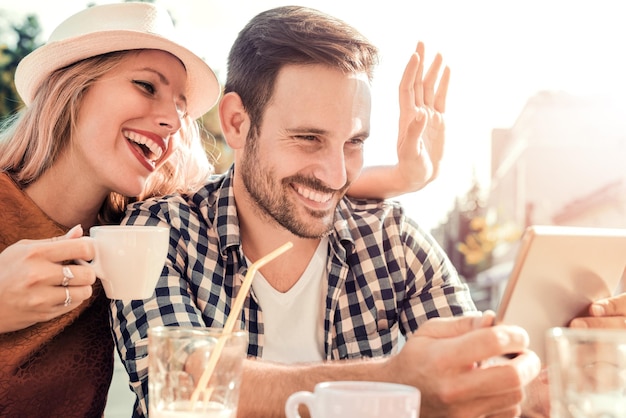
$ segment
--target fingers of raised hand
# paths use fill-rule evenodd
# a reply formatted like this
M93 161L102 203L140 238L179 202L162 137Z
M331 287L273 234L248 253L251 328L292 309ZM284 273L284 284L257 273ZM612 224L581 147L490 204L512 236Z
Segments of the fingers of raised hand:
M423 72L424 50L424 44L420 41L417 46L416 51L412 54L403 74L400 85L400 100L401 110L406 109L411 109L414 107L423 107L424 103L423 80L422 82Z
M437 53L423 80L423 89L424 105L432 107L434 104L434 98L435 86L439 77L439 74L443 60L442 56Z
M421 66L421 61L418 55L414 53L412 54L403 74L399 87L400 108L401 112L406 111L413 112L414 107L423 107L423 94L421 88L415 88L417 82L419 69Z
M425 48L423 42L418 42L416 49L418 60L418 66L417 66L413 83L413 87L415 94L415 105L419 107L424 106L425 102L423 86L423 76L424 66Z
M415 51L404 72L401 84L401 93L405 95L407 101L410 99L414 106L419 107L425 106L437 112L441 113L445 112L446 100L450 77L450 69L446 65L441 72L443 61L441 54L437 54L425 75L424 74L425 49L423 43L419 42Z
M444 114L446 106L446 101L448 89L450 77L450 69L446 66L443 71L443 73L439 82L435 96L433 105L435 110Z

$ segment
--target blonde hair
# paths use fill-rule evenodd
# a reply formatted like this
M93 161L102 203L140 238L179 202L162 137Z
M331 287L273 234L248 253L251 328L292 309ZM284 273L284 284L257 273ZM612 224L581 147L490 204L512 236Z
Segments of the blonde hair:
M21 188L36 180L48 169L52 166L63 150L69 145L76 128L77 116L85 93L94 82L117 66L129 53L136 53L141 50L119 51L88 58L55 71L46 78L37 92L31 105L5 121L0 129L0 171L8 173ZM104 223L118 223L128 203L150 197L179 192L186 192L194 190L201 186L213 170L204 151L197 122L187 116L183 119L181 128L177 133L177 148L163 165L150 176L139 196L126 197L112 191L104 202L99 213L99 222Z

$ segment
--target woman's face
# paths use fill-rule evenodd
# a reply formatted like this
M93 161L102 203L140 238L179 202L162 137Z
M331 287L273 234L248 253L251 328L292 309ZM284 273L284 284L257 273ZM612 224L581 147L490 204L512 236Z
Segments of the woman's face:
M148 177L157 168L172 154L175 144L176 132L180 129L182 119L186 112L186 71L181 62L171 54L158 50L142 50L127 54L119 65L94 83L85 93L78 115L75 136L72 140L71 159L76 173L106 193L113 191L128 196L136 196L140 194Z

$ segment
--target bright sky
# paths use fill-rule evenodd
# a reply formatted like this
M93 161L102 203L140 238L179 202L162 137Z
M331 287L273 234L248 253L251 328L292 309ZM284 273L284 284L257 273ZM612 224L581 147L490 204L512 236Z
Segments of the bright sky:
M452 71L446 116L448 130L444 163L439 179L420 192L402 198L410 214L427 228L436 226L453 206L454 198L468 191L474 171L484 188L488 188L490 135L493 128L506 128L512 126L527 100L541 90L559 90L578 95L609 95L626 98L626 27L620 1L606 0L424 0L369 2L360 0L160 0L172 13L179 28L196 41L194 47L224 80L226 55L237 33L251 17L263 10L284 4L297 4L314 7L343 19L352 24L380 48L382 59L374 80L372 135L366 147L366 164L394 163L398 112L397 87L405 65L418 40L425 41L428 61L438 50ZM67 16L84 8L90 0L65 0L61 3L48 0L0 0L0 15L18 18L27 13L36 13L42 22L45 38ZM93 0L97 4L116 2L108 0Z

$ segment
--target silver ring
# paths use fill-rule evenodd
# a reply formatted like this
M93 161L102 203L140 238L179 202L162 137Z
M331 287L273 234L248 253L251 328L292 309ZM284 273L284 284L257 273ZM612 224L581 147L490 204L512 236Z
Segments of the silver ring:
M63 276L64 276L61 284L63 287L67 287L69 285L69 281L74 278L74 276L72 272L69 267L70 266L63 266L62 270L63 272Z
M64 302L64 307L65 307L69 306L72 302L72 299L70 295L69 290L66 286L64 289L66 294L66 298Z

